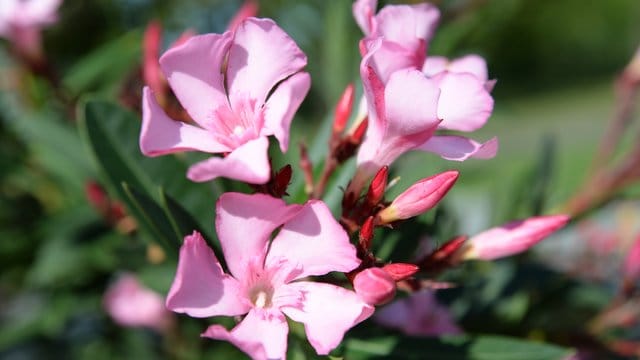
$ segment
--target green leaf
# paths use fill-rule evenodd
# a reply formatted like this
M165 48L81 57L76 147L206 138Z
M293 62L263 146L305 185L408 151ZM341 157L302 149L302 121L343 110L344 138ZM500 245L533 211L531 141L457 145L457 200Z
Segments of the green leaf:
M178 252L182 239L180 235L172 225L173 221L168 218L163 208L146 194L127 183L123 183L122 187L137 211L138 215L137 218L143 221L145 226L164 249L169 256L175 258Z
M469 360L560 360L572 354L572 350L559 347L554 345L531 342L499 336L482 336L476 337L457 336L453 337L431 338L408 338L386 337L372 338L367 340L355 339L347 340L345 344L346 349L344 357L352 360L363 359L426 359Z
M147 158L140 153L138 142L140 127L139 116L127 111L112 103L95 99L83 102L80 106L80 130L101 168L105 179L120 198L127 202L129 198L120 184L126 183L143 195L155 201L156 205L163 202L162 195L157 189L162 186L163 192L175 199L180 199L180 206L184 209L182 226L187 226L184 213L188 213L208 239L214 212L215 198L211 186L191 182L186 177L188 165L184 157L170 156ZM180 212L176 208L172 212ZM171 228L173 234L175 229Z

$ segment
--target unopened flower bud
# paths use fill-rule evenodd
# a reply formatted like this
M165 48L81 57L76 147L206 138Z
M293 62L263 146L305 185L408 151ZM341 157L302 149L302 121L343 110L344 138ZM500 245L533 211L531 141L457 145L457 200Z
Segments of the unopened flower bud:
M287 164L278 171L274 176L272 192L275 197L281 197L287 194L286 191L290 183L292 175L292 168L290 164Z
M388 173L388 166L384 165L378 172L374 177L372 181L367 192L365 200L366 204L372 207L376 205L381 201L384 196L385 190L387 185Z
M640 236L634 242L630 248L625 259L623 266L623 273L625 278L631 281L635 281L640 280Z
M390 275L395 281L399 281L404 280L412 276L418 272L419 268L417 265L408 263L391 263L391 264L384 265L382 269Z
M384 270L380 268L374 267L362 271L356 275L353 281L354 291L360 296L362 300L371 305L380 305L388 302L394 298L396 289L396 285L394 279Z
M160 52L162 31L162 27L158 21L151 21L145 30L143 38L143 77L146 84L152 89L156 96L165 96L165 94L168 90L165 78L160 68L158 60Z
M359 144L361 143L364 136L366 132L368 125L368 117L365 117L359 124L358 126L353 132L350 137L350 141L354 144L360 145Z
M361 248L366 249L364 250L369 250L371 245L371 241L373 237L374 223L374 216L368 217L360 228L359 241Z
M259 5L256 0L245 0L242 6L238 10L228 24L227 29L231 31L235 31L238 26L246 19L250 17L254 17L258 15Z
M334 119L333 129L333 133L336 134L342 133L345 128L351 114L354 98L355 89L353 84L349 84L345 89L336 107Z
M625 68L622 75L624 80L625 80L629 83L634 84L634 85L640 83L640 47L634 55L632 59L629 64Z
M471 237L463 247L459 249L459 255L461 259L466 260L473 259L492 260L503 257L514 255L529 249L549 235L564 226L571 219L566 215L555 215L551 216L546 216L534 217L524 220L512 222L499 227L496 227Z
M446 194L458 178L458 171L448 171L443 173L421 180L410 187L396 198L389 206L381 211L378 215L382 224L388 224L396 221L410 218L426 212L435 206Z

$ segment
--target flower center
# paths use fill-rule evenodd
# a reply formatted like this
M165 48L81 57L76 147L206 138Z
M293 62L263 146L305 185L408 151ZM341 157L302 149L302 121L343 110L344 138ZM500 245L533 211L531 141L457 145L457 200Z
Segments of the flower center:
M268 287L262 286L257 286L250 290L249 297L254 306L258 308L268 308L272 306L273 289Z
M214 113L211 121L208 127L212 130L218 140L222 143L234 149L259 136L264 122L263 109L255 107L255 100L239 97L230 107L226 105L219 107Z

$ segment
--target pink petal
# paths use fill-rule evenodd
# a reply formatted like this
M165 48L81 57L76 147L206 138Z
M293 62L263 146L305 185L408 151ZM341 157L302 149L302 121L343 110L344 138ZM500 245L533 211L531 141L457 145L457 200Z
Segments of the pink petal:
M471 73L483 83L488 81L488 71L486 61L481 56L477 55L471 54L452 60L448 66L448 70L455 73Z
M357 23L362 31L365 35L369 35L372 30L372 24L373 18L376 12L377 0L356 0L352 6L353 15Z
M430 77L434 76L444 71L447 71L455 73L469 73L473 75L483 83L488 82L488 71L486 61L480 56L471 54L450 61L446 57L438 56L428 56L422 68L422 69L425 74Z
M153 93L148 86L143 89L142 112L143 112L141 132L139 142L142 153L148 156L157 156L172 153L186 151L200 151L214 153L230 151L228 147L218 142L213 135L209 131L169 118L157 102Z
M428 56L425 61L422 68L423 73L428 76L431 77L442 72L447 70L450 62L446 57L440 56Z
M57 11L63 0L31 0L29 1L22 1L22 7L19 15L30 22L30 24L22 24L24 25L39 26L49 24L57 20Z
M306 65L307 59L305 55L298 47L292 39L270 19L263 19L249 18L240 24L236 30L234 40L229 52L227 75L228 92L232 104L235 97L246 97L256 100L257 104L265 104L267 96L277 83L298 72Z
M291 290L299 292L303 297L302 303L284 306L280 309L294 321L301 322L305 325L305 330L309 341L319 355L325 355L339 345L347 331L373 314L374 308L364 302L352 291L329 284L310 282L297 282L284 285Z
M491 159L497 154L498 148L498 139L495 137L484 143L479 143L473 140L460 136L432 136L429 140L419 147L420 150L435 153L447 160L458 161L463 161L470 158L487 159Z
M174 47L167 51L160 59L160 64L174 93L184 108L195 121L203 127L207 128L216 109L222 106L228 106L228 100L225 92L223 76L221 72L224 60L231 44L232 32L227 32L223 34L210 34L193 36L183 44Z
M256 360L277 359L286 359L288 326L285 317L278 311L267 312L259 309L252 309L247 315L233 330L229 331L219 325L211 325L201 336L214 339L227 341L233 344L252 358Z
M400 154L413 149L425 142L432 135L439 123L436 112L440 91L434 82L426 78L419 70L403 70L393 73L385 89L386 129L382 145L377 151L379 157L377 164L381 166L391 164Z
M373 67L383 83L387 83L390 76L396 71L404 69L415 69L420 67L424 60L425 50L415 51L417 50L405 47L398 43L382 39L379 47L372 56L369 63ZM374 46L375 41L363 40L360 45L368 49Z
M516 254L525 251L565 225L569 221L569 217L565 215L555 215L553 216L542 216L529 218L525 220L511 222L502 226L490 229L472 237L468 240L468 244L462 247L463 255L463 259L474 259L491 260Z
M423 64L426 50L426 45L432 38L438 23L440 14L438 9L433 5L426 3L412 5L389 5L382 8L376 17L377 26L376 31L377 35L381 35L387 40L401 44L403 47L411 49L416 53L421 53L422 61L419 65L419 69Z
M181 247L176 276L167 296L166 303L167 308L173 311L187 314L193 317L208 317L220 315L236 316L246 313L250 308L242 295L238 281L230 276L224 273L215 255L198 232L194 232L192 235L185 237L184 242Z
M265 128L269 133L274 135L278 139L282 152L286 152L288 147L290 125L295 113L308 92L310 87L311 81L309 74L305 72L301 72L296 74L279 84L276 89L267 101L265 112Z
M346 272L352 270L360 264L360 260L356 257L356 249L350 242L347 234L333 216L325 204L321 201L309 201L302 207L297 215L286 222L276 238L272 242L266 261L266 268L277 263L279 259L285 259L290 263L295 264L301 267L301 273L296 274L296 279L314 275L323 275L333 271Z
M273 231L294 216L300 211L301 205L287 205L283 200L262 194L249 195L238 193L223 193L218 201L216 211L216 228L224 254L227 265L231 273L238 279L242 279L253 258L258 258L258 263L262 263L267 250L268 242Z
M377 311L373 318L375 322L388 327L397 329L408 335L417 336L428 336L451 335L460 334L461 330L457 325L449 311L446 307L439 304L431 291L424 290L412 294L407 297L397 300Z
M267 152L268 146L268 139L265 137L259 137L254 140L249 141L234 150L226 157L215 157L196 163L189 168L187 176L190 180L197 182L209 181L218 177L225 177L253 184L264 184L270 179L270 166Z
M438 104L438 116L442 121L439 128L451 130L467 131L472 131L476 130L484 125L490 116L493 109L493 99L485 87L485 82L468 73L459 73L445 72L433 77L441 89L441 93Z

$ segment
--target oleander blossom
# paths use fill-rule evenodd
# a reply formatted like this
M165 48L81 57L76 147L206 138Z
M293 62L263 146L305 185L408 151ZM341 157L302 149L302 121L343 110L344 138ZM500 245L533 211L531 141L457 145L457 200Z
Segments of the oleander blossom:
M421 70L429 79L433 80L440 90L440 95L437 102L437 117L442 120L437 126L437 130L470 132L481 128L489 118L493 109L493 99L489 93L495 81L489 81L487 67L483 59L476 55L470 55L451 61L442 57L427 56L428 45L435 31L440 15L438 10L435 6L425 3L413 5L387 5L375 14L377 2L373 0L357 0L353 6L354 17L366 36L360 44L362 54L383 84L387 84L394 72L401 70L412 69ZM484 143L480 143L462 136L449 134L441 135L435 134L417 148L423 151L432 152L448 160L463 161L469 158L487 159L496 156L498 143L495 137Z
M347 330L370 316L374 309L358 297L357 293L334 285L301 280L309 276L323 275L333 271L347 272L355 268L361 263L346 233L335 220L324 202L314 200L302 205L287 205L281 200L262 194L224 193L217 203L216 228L230 275L224 272L213 251L208 247L200 234L196 232L186 237L180 251L177 273L166 300L167 309L195 317L228 316L247 315L230 331L219 325L211 325L202 336L231 342L254 359L278 359L286 357L288 327L285 315L293 320L304 324L307 338L319 355L327 354L339 344ZM280 229L273 240L269 240L276 229Z
M42 28L54 24L58 19L57 12L62 0L2 0L0 3L0 37L3 37L11 41L19 52L26 56L35 57L41 56L41 33Z
M160 332L166 331L171 325L173 321L172 315L164 306L163 299L161 295L145 287L139 281L133 274L124 274L117 279L108 289L105 294L103 304L106 311L117 324L124 327L148 327Z
M310 76L303 69L307 61L306 57L291 38L270 19L247 18L234 30L223 33L194 36L184 43L169 50L160 59L160 66L178 100L196 124L184 123L171 119L158 104L150 88L145 87L143 91L143 115L140 143L141 151L149 157L184 151L199 151L209 153L222 153L224 157L213 157L192 165L188 171L187 177L193 181L208 181L220 176L260 185L269 180L270 168L267 152L269 135L275 136L283 152L287 151L291 119L310 88Z
M453 335L461 334L462 330L458 326L448 308L438 303L438 302L431 290L421 290L401 299L399 299L380 309L373 318L374 321L384 326L397 329L403 333L412 336L430 336Z

